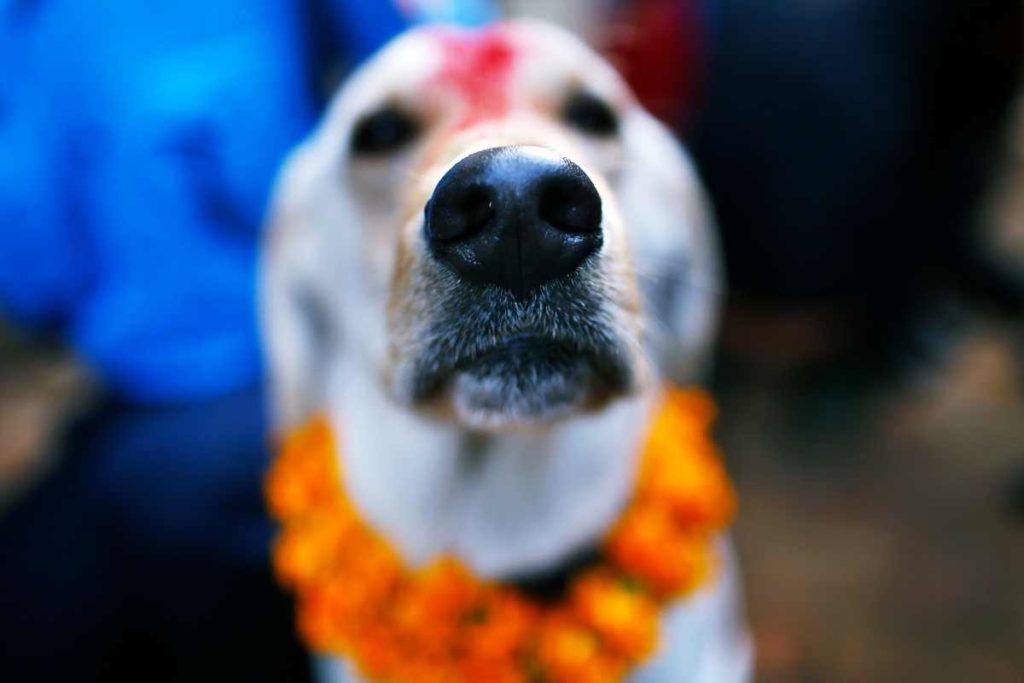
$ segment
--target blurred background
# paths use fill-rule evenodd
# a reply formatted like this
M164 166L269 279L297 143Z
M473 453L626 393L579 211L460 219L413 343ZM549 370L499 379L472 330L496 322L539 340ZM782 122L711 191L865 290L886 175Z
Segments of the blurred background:
M273 176L286 151L309 130L335 83L384 41L410 24L442 20L474 25L504 14L538 16L567 25L611 57L649 108L677 131L695 156L718 215L731 288L713 385L722 406L718 432L740 491L738 536L762 681L1024 681L1024 89L1024 4L1009 0L602 0L412 1L268 0L145 6L121 1L0 0L0 662L34 681L74 670L77 679L201 680L231 671L230 680L303 680L303 661L289 635L290 608L266 577L267 524L259 497L260 474L267 458L252 287L260 224Z

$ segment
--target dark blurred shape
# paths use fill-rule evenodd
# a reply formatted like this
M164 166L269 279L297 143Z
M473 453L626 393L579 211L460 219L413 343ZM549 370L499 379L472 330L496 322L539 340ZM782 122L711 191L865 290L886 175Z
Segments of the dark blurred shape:
M1024 291L1024 87L1019 93L1006 139L1006 143L1000 169L980 212L981 243L987 257L1004 277L1015 282L1017 287Z
M1021 463L1006 477L1005 492L1005 497L1007 513L1011 520L1016 524L1024 526L1024 457L1021 457Z
M929 364L914 383L878 381L846 365L843 381L815 382L794 373L764 373L726 361L715 388L721 415L718 432L742 501L735 534L744 566L749 615L757 643L758 682L900 681L1014 683L1024 680L1021 618L1024 613L1024 527L1013 522L1021 501L1021 446L1024 442L1024 374L1020 372L1021 327L987 317L977 318L941 364Z
M960 2L849 0L841 2L792 2L788 0L719 0L716 9L706 100L692 134L693 149L719 215L731 285L738 301L758 306L813 309L845 319L840 334L866 343L894 336L923 295L950 285L1011 309L1021 298L987 267L974 243L973 212L992 171L1008 107L1017 86L1021 58L1022 4L1015 0Z
M262 392L244 391L216 399L177 406L143 408L110 401L72 427L61 466L0 519L0 615L0 659L4 681L106 681L293 681L307 678L306 656L293 635L292 608L270 577L269 546L274 529L264 513L261 482L267 459Z

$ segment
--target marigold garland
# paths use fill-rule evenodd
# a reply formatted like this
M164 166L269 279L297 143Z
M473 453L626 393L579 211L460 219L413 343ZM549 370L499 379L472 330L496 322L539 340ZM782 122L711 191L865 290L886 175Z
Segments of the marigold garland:
M602 561L576 575L562 600L539 604L512 587L475 577L456 557L442 557L424 567L408 567L389 542L367 524L346 494L334 437L326 418L315 418L288 436L265 485L270 510L283 526L272 553L278 579L297 593L299 630L312 650L347 657L370 680L400 683L445 683L486 681L497 683L593 683L618 680L653 653L656 645L659 611L674 599L693 591L710 572L712 534L729 523L735 506L733 490L707 432L716 412L713 403L702 391L666 389L644 445L636 487L629 504L603 541Z

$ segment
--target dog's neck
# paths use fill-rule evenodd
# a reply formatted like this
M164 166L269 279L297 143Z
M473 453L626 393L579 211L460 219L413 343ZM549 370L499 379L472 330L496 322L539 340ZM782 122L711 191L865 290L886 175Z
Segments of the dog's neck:
M653 400L649 394L622 401L594 415L576 418L533 433L478 434L415 416L386 396L375 377L355 364L337 368L336 392L331 396L330 417L338 438L348 492L367 519L394 543L406 560L416 566L444 553L454 554L483 576L510 577L546 571L596 541L612 523L627 500Z

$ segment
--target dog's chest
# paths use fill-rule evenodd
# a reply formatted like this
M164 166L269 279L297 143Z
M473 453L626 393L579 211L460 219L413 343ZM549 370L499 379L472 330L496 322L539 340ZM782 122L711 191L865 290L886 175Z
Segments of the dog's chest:
M334 412L346 465L349 493L369 520L415 565L445 553L454 554L484 577L521 575L551 567L597 539L612 522L627 498L634 480L638 446L642 440L653 397L645 396L622 403L596 416L576 418L542 434L511 434L488 437L483 450L467 458L465 437L393 408L371 380L364 382L352 376Z

